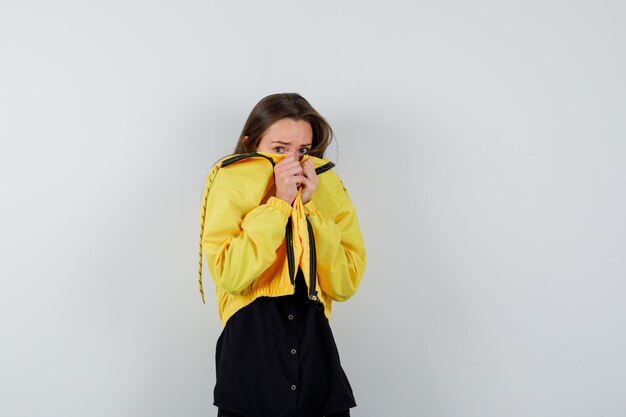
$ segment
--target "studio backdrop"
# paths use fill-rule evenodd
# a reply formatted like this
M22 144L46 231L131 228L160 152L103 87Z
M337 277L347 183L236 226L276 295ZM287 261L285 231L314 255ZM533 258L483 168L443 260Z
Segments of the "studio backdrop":
M0 415L4 417L205 417L217 414L213 402L215 344L221 331L211 277L205 267L206 304L202 304L197 286L199 215L205 177L216 159L231 153L252 105L269 93L299 92L327 119L337 134L328 154L354 202L367 250L367 266L359 291L346 302L333 304L331 324L344 368L351 381L357 403L352 416L491 417L623 417L626 413L626 303L626 121L626 4L618 1L339 1L1 1L0 8Z

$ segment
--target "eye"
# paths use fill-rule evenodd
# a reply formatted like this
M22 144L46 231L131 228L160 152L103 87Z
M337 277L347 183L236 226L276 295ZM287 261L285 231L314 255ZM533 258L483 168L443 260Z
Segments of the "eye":
M283 153L281 152L285 149L283 147L279 146L275 147L273 150L277 153Z
M305 154L309 152L309 149L307 148L301 148L300 151L301 154Z

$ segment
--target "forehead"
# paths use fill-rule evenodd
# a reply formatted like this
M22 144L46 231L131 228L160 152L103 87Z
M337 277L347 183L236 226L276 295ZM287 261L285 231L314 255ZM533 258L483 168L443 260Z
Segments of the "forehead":
M310 144L312 139L312 129L309 123L303 120L281 119L270 126L263 135L262 142L269 143L277 141L285 144L304 145Z

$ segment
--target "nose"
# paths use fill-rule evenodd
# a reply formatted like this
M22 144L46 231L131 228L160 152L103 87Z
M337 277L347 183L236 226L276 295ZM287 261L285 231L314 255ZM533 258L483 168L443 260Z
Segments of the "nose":
M288 155L293 155L297 160L301 160L303 155L298 152L294 150L292 150L285 153Z

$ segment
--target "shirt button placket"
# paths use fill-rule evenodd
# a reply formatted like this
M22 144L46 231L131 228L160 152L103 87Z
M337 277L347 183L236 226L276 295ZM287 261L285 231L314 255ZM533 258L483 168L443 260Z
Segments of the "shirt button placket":
M295 348L291 348L290 351L289 351L292 356L295 356L297 352L297 349ZM294 392L297 390L297 386L295 384L291 385L291 391L295 391ZM294 319L294 315L289 313L288 318L291 321L295 320ZM295 365L297 369L298 365L297 357L295 357Z
M297 392L299 377L299 363L297 353L298 340L297 323L295 319L295 309L297 308L294 300L290 300L289 310L288 311L286 317L289 323L288 327L289 329L290 336L287 341L287 355L290 356L287 360L289 362L290 374L292 378L292 383L288 389L293 395L290 401L293 411L295 412L297 405L297 399L298 397Z

